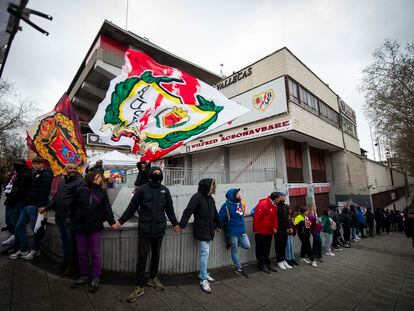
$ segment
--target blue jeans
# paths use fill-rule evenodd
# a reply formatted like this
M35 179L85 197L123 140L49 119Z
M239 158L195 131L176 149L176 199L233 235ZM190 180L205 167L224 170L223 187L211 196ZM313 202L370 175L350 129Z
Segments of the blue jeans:
M73 234L71 226L71 224L67 224L65 219L63 218L55 218L55 222L58 228L60 234L62 245L62 249L64 261L69 261L72 257L72 238Z
M210 249L211 241L199 241L200 256L199 263L200 267L199 278L202 280L207 280L208 278L207 266L208 266L209 251Z
M352 227L351 230L352 240L356 239L356 235L357 229L356 227Z
M319 258L323 257L322 256L322 242L321 237L319 232L314 232L313 234L312 232L313 240L313 251L314 257Z
M9 228L10 226L10 232L15 235L16 230L16 226L18 221L20 217L21 212L24 206L23 203L17 203L13 205L6 205L5 208L6 213L5 220L6 223Z
M18 241L17 245L21 252L25 252L28 251L28 243L26 227L29 222L31 223L31 227L33 231L37 218L38 214L37 209L38 211L38 206L26 206L22 210L18 221L16 225L16 237ZM39 252L41 244L41 240L34 235L33 240L33 249Z
M288 235L287 238L287 243L285 251L285 259L290 261L295 259L293 248L294 249L293 237L292 235Z
M249 249L251 245L250 244L247 234L241 234L243 235L235 236L229 236L231 243L231 254L232 260L237 270L242 268L238 254L238 248L239 246L244 249Z

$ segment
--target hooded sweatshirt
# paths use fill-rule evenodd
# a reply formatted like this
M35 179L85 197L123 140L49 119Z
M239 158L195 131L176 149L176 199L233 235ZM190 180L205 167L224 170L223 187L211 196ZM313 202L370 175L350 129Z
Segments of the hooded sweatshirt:
M235 196L239 191L241 189L229 189L226 194L226 202L222 206L219 212L219 216L220 220L224 225L225 231L227 235L233 236L237 236L241 235L245 233L244 220L245 209L243 200L236 200Z
M221 223L216 209L215 202L211 194L212 184L214 180L210 178L200 180L198 190L198 192L192 196L186 208L183 213L180 223L180 228L185 228L191 215L194 215L193 234L195 239L202 241L213 241L216 227L221 228Z

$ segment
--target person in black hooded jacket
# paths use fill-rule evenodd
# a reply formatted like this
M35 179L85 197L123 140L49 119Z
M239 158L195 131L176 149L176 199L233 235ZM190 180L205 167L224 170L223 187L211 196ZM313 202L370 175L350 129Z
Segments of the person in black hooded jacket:
M157 277L158 271L160 250L167 226L165 213L174 228L175 232L181 232L174 211L172 198L168 188L161 184L163 177L161 169L154 165L150 170L148 176L148 182L138 188L126 209L113 228L118 229L138 211L138 250L137 273L137 286L134 290L128 297L128 302L133 302L139 297L144 294L144 278L146 265L150 250L151 249L150 279L148 285L160 291L165 289Z
M192 196L186 208L183 213L180 223L180 226L183 230L187 224L190 217L194 214L193 232L194 238L199 241L200 257L200 271L199 276L201 289L209 294L212 291L208 283L216 281L208 274L207 270L209 253L211 242L214 238L216 228L221 229L221 224L212 194L215 194L215 180L210 178L206 179L202 179L199 183L198 192Z
M351 217L349 213L349 209L346 207L344 207L341 214L340 215L339 221L341 226L343 230L343 235L345 243L345 247L350 247L351 229L351 221L352 223Z

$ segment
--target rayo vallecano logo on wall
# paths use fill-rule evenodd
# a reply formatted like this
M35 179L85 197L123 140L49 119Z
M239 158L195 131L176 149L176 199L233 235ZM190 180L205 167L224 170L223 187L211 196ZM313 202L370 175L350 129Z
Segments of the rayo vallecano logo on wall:
M252 102L253 107L259 110L264 111L271 105L274 99L275 95L273 89L269 89L254 96L253 95Z

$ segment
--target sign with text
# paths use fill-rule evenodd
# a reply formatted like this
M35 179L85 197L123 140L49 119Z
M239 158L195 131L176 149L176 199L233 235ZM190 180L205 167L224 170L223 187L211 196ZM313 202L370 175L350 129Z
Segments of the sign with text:
M356 114L354 110L347 104L342 100L343 99L338 98L340 110L340 112L352 121L352 122L356 123Z
M280 78L273 80L246 92L229 99L235 102L250 109L251 111L239 117L235 120L219 127L214 130L209 132L208 134L215 133L242 125L247 124L270 117L288 112L287 105L285 83L284 77L280 77Z
M256 138L274 134L288 131L292 129L291 123L290 119L285 121L277 122L270 122L267 124L246 129L237 130L232 133L220 134L212 135L212 137L207 137L201 140L191 142L186 145L186 152L190 152L200 150L211 148L228 144Z

